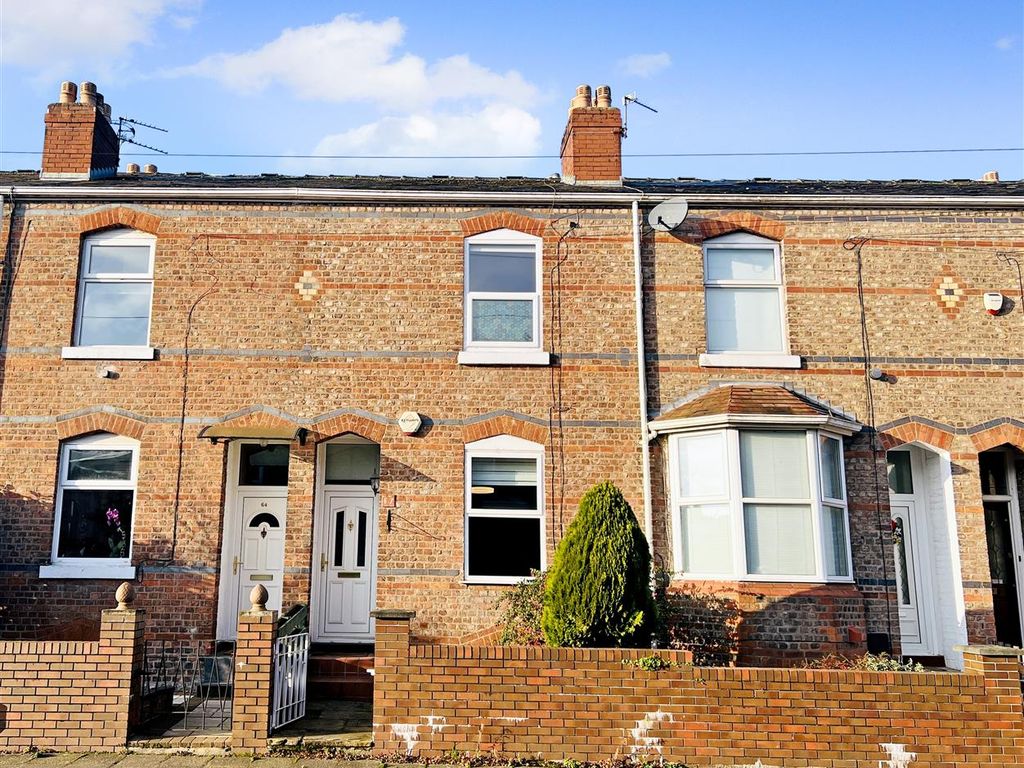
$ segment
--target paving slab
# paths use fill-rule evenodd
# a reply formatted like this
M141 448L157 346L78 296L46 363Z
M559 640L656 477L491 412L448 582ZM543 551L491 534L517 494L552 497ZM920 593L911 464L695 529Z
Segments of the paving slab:
M58 752L36 752L29 765L33 768L57 768L68 765L78 760L83 755L80 753Z
M0 753L0 768L11 768L14 766L20 766L32 759L35 756L31 753Z
M120 762L125 756L124 752L103 753L97 752L78 755L78 759L73 761L74 768L110 768ZM26 768L31 768L31 766L26 766Z

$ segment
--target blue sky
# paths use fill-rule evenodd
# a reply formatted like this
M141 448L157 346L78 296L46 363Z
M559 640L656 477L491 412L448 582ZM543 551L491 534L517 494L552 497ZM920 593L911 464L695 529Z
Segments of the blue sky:
M578 83L611 84L616 103L631 90L659 113L632 108L624 153L752 152L1024 146L1024 4L1019 0L952 1L838 0L587 2L268 2L232 0L4 0L0 5L0 150L41 150L45 105L57 98L60 80L94 80L118 114L167 127L167 134L139 130L139 139L173 152L297 154L478 154L557 155L568 102ZM624 158L627 176L727 178L976 178L987 170L998 169L1004 179L1024 177L1024 153L844 157ZM557 157L532 160L256 160L169 157L136 159L168 171L500 175L547 175L559 169ZM39 156L3 154L2 168L38 168Z

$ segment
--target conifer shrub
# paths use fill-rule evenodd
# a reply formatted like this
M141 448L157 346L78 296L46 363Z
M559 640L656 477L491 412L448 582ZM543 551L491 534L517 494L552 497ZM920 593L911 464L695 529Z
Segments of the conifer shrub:
M650 587L650 553L648 545L630 506L616 486L609 481L592 487L580 502L579 510L556 551L553 565L548 574L541 628L547 645L566 647L648 647L656 621L656 609Z

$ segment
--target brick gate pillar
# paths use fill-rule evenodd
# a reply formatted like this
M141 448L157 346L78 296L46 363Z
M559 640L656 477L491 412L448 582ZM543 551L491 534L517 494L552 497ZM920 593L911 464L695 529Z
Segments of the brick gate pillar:
M373 742L376 750L383 750L394 738L390 731L386 731L387 724L393 721L403 705L400 689L401 685L408 682L408 669L411 634L411 621L416 615L414 611L395 609L381 609L370 612L375 621L375 652L373 698Z
M273 659L277 627L277 612L267 610L268 592L262 585L256 585L250 595L251 609L241 613L238 620L236 640L231 743L235 751L262 753L267 752L270 730L273 683Z
M101 744L94 744L93 748L117 750L126 748L130 727L137 723L140 685L144 655L144 625L145 611L134 608L135 591L131 584L125 582L118 587L115 594L118 607L102 611L97 652L97 671L104 677L95 681L97 688L103 689L102 694L113 698L113 702L108 704L104 717L109 723L109 728L102 729Z

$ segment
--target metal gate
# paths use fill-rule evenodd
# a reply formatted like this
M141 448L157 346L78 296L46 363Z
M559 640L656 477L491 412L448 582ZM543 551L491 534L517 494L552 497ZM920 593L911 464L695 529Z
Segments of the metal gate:
M272 730L279 728L305 716L310 638L308 632L280 637L276 642L274 652L274 679L271 726Z

